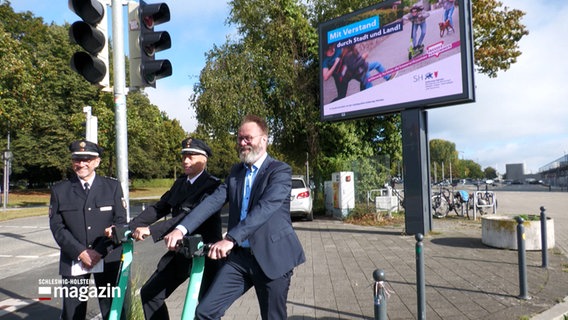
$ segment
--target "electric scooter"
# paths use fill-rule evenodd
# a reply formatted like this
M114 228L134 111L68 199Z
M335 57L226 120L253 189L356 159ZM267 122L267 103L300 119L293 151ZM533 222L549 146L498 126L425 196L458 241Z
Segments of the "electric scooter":
M424 45L422 44L416 47L413 46L413 40L411 36L410 42L410 46L408 50L408 60L411 60L424 52Z
M131 236L131 232L128 227L128 224L123 226L112 226L112 239L114 244L118 245L122 244L122 253L121 266L119 276L118 286L120 295L113 299L109 316L109 320L116 320L120 319L124 303L126 296L130 278L130 271L133 255L133 240Z
M189 259L193 259L190 274L190 281L188 286L183 310L181 320L189 320L194 319L201 285L203 277L205 258L209 249L210 245L202 242L203 240L201 235L197 234L190 236L186 236L178 242L178 253L180 253Z

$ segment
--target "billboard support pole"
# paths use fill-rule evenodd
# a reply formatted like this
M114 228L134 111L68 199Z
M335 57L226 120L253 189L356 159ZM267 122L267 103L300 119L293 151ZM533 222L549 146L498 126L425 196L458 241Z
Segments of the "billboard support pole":
M430 186L429 153L427 127L427 112L424 108L407 109L401 112L403 165L405 204L405 228L406 234L415 234L420 233L424 235L428 234L431 230L431 223L432 223L430 211L431 206L430 199Z

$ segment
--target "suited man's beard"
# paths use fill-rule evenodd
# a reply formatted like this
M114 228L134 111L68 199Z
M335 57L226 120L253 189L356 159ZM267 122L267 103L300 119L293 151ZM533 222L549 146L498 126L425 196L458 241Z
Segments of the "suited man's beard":
M258 146L257 147L246 145L248 146L243 146L239 148L239 157L241 161L245 164L250 166L250 165L254 164L255 161L258 160L260 154Z

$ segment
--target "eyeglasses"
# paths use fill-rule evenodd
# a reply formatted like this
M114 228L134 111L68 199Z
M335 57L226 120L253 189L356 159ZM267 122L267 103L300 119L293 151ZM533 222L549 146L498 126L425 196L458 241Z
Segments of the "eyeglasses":
M256 138L260 136L260 135L256 136L237 136L237 142L240 143L244 141L246 143L252 143L252 141Z
M73 161L71 162L76 163L81 163L83 162L89 164L94 160L96 159L94 158L76 158L71 160Z

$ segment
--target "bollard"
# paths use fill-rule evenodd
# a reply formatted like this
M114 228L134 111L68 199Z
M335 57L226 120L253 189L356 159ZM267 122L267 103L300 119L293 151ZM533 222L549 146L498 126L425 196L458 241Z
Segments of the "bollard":
M548 255L547 234L547 219L545 211L545 208L541 205L540 210L541 236L541 242L542 262L542 266L543 268L547 268L548 260Z
M517 227L517 244L518 254L519 276L520 293L518 298L523 299L529 299L527 286L526 263L525 237L524 224L523 226L524 218L517 216L515 219L518 224Z
M425 298L425 287L424 270L423 247L423 242L422 244L423 236L420 232L415 235L416 242L416 264L417 298L417 302L418 314L417 319L424 320L426 319L425 314L426 307Z
M386 289L384 285L385 278L385 274L384 270L380 269L376 269L373 273L373 277L375 281L373 293L374 293L374 312L375 320L388 320L387 315L387 294Z

